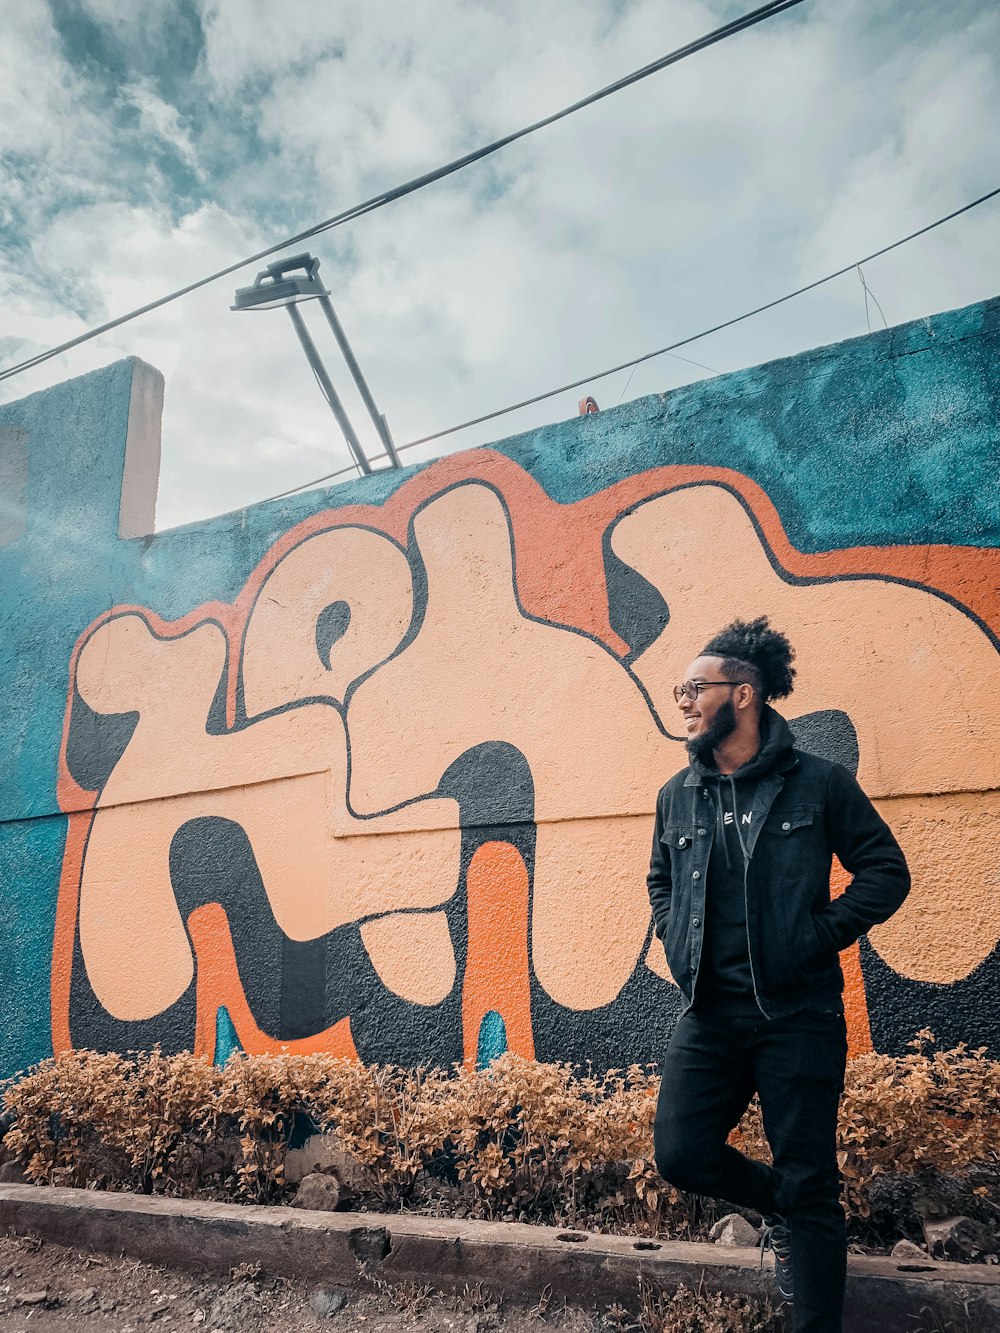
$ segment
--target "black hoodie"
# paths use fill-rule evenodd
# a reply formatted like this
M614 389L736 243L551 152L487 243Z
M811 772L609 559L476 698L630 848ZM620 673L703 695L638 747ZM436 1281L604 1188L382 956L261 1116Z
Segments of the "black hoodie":
M656 934L663 940L671 973L689 1003L726 992L745 994L746 971L750 974L752 1003L769 1018L815 1003L825 1003L844 986L837 955L873 925L887 919L900 906L909 889L909 873L896 839L853 777L841 766L795 748L787 722L767 706L762 714L762 745L756 757L729 779L694 759L659 791L648 886ZM842 895L831 901L830 874L834 854L853 877ZM737 805L736 842L725 840L727 803L731 814L734 791ZM743 883L742 916L733 900L731 879L734 869ZM736 924L743 924L746 946L746 970L736 940ZM709 892L717 881L724 885L716 893L706 941Z
M689 765L702 779L716 810L715 832L710 855L706 883L702 949L698 983L698 1008L726 1014L759 1013L755 998L748 940L744 877L745 864L749 861L748 843L754 817L753 802L760 777L794 762L793 740L789 727L779 715L769 710L761 717L761 745L756 754L731 775L722 775L713 763L704 763L690 754ZM832 1008L840 1004L839 987L832 978L828 987L827 1001Z

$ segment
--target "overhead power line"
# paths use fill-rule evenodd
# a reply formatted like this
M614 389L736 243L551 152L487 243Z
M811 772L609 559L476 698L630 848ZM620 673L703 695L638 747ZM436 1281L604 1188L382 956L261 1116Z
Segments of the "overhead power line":
M10 378L240 270L326 231L356 219L458 172L515 142L537 132L694 54L803 2L799 0L771 0L758 8L667 54L568 106L431 171L380 193L319 223L131 311L1 371L0 381Z
M988 201L1000 194L1000 187L997 188L927 225L859 259L855 260L820 278L750 310L661 348L497 410L398 447L399 449L410 448L432 441L579 387L680 348L762 313L825 284L863 264L870 262Z
M965 205L932 222L861 258L853 260L828 274L772 300L663 347L491 412L397 446L397 452L415 448L578 388L660 356L674 354L678 348L685 347L714 333L724 330L817 288L914 240L1000 195L1000 186ZM356 469L351 465L268 497L256 503L268 503L333 480ZM385 454L371 456L370 461L379 461Z

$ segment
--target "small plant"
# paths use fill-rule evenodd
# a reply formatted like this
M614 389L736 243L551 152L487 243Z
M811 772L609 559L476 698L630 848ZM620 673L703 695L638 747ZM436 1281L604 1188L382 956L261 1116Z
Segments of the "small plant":
M259 1262L243 1262L230 1269L230 1278L234 1283L245 1282L249 1283L256 1282L261 1276L263 1271L262 1266Z
M398 1312L416 1316L423 1314L429 1307L435 1296L434 1288L428 1283L420 1284L410 1281L395 1284L373 1275L369 1280L372 1286L381 1294L389 1299Z
M602 1326L610 1333L639 1333L640 1327L631 1313L625 1306L617 1301L607 1307L602 1318Z
M767 1300L744 1296L731 1296L705 1290L703 1281L695 1292L681 1284L671 1293L656 1290L645 1278L639 1278L639 1327L643 1333L781 1333L785 1326L784 1321Z
M534 1305L527 1310L528 1318L544 1321L553 1304L551 1284L546 1284Z
M914 1328L914 1333L989 1333L995 1326L995 1310L980 1299L953 1297L950 1306L941 1311L925 1307L920 1311L920 1321Z
M496 1307L496 1303L489 1289L485 1287L481 1281L477 1281L474 1285L466 1283L458 1297L458 1307L467 1313L480 1313Z

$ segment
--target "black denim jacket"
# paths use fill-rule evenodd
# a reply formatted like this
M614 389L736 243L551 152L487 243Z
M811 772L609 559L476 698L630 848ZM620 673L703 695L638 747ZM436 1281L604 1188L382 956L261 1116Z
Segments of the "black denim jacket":
M767 707L761 725L769 764L759 773L746 840L745 884L748 946L757 1003L765 1014L775 1018L811 993L844 987L837 954L896 911L909 893L910 875L896 839L851 774L840 765L796 749L786 721ZM716 806L709 789L714 777L694 763L668 781L658 794L651 863L647 882L656 934L664 942L669 970L689 1003L693 1002L701 957L708 863L716 830ZM829 882L833 854L853 877L843 894L831 901Z

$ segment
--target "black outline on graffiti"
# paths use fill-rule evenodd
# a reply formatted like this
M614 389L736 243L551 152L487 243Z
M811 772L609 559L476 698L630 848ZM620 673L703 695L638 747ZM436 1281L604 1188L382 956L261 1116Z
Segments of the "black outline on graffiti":
M344 727L346 754L345 806L349 815L359 821L377 819L422 802L449 798L442 792L443 776L437 788L370 814L358 813L351 804L352 751L348 713L353 693L375 673L404 652L418 637L428 606L427 576L415 531L416 521L423 510L459 488L472 486L489 490L500 503L507 527L513 597L519 614L525 621L577 635L602 649L629 677L645 701L651 717L664 738L680 743L682 738L671 734L661 719L647 690L634 674L633 663L643 650L616 653L601 638L579 627L527 613L520 595L518 555L511 507L500 488L490 480L468 477L447 484L417 504L408 518L406 545L375 526L358 522L336 523L333 510L329 524L312 528L284 552L263 577L243 616L238 646L231 643L225 627L216 617L209 615L177 633L159 632L150 621L151 610L137 607L112 608L93 624L78 643L77 657L91 637L110 621L131 614L143 620L152 636L161 641L184 637L210 623L222 633L225 651L219 687L223 691L232 676L235 686L235 711L233 727L226 726L224 732L207 734L235 734L260 721L314 704L331 706L341 717ZM368 532L391 544L407 561L412 579L412 612L408 626L394 650L347 683L342 702L333 696L318 695L292 701L250 716L246 711L244 689L244 667L247 636L257 602L274 573L287 558L311 539L339 530ZM542 990L534 972L529 907L529 948L532 1022L536 1030L536 1050L541 1058L559 1058L559 1036L580 1025L581 1037L587 1025L613 1017L612 1012L637 985L643 993L651 986L656 996L637 993L625 1007L630 1012L621 1014L622 1021L634 1029L643 1012L648 1020L648 1004L654 999L671 1016L670 997L676 998L676 991L644 965L650 942L650 931L631 975L616 1000L598 1010L570 1011L556 1004ZM801 587L848 581L886 583L915 588L938 598L970 619L985 634L989 642L1000 651L1000 638L967 606L948 593L914 579L878 573L852 573L809 576L792 574L780 563L748 499L732 485L720 480L705 479L681 483L644 496L614 515L601 534L602 557L611 548L614 532L622 521L648 503L683 490L714 486L732 495L743 508L773 571L786 585ZM333 932L350 931L357 937L357 947L365 954L359 932L366 923L392 915L424 915L436 911L445 911L456 952L456 980L443 1005L459 1004L459 1028L462 978L464 974L467 935L457 940L452 918L460 905L464 911L465 876L475 848L468 840L473 837L477 846L488 840L508 841L520 851L521 839L515 831L524 821L501 825L466 824L460 813L462 844L458 884L442 905L432 908L400 908L388 913L372 913ZM667 1033L656 1030L662 1025L653 1023L649 1035L656 1045L641 1043L642 1051L634 1050L629 1058L652 1059L658 1054ZM81 981L89 988L80 952L78 915L75 930L72 985L74 994ZM441 1010L441 1006L412 1006L382 985L393 1004L407 1006L412 1010ZM529 875L529 902L533 901L534 881L534 846L526 859ZM453 761L458 764L478 749L504 743L485 740ZM608 1030L621 1041L622 1022L613 1022ZM162 1024L170 1010L138 1025ZM588 1036L590 1058L602 1059ZM609 1063L621 1063L624 1054L610 1055ZM71 698L78 697L74 667ZM85 863L92 825L84 844L83 859ZM990 954L980 967L987 973ZM662 589L657 592L670 610ZM908 984L908 979L900 976L900 983ZM187 991L175 1004L184 1002ZM74 1023L73 1005L69 1020ZM883 975L879 985L887 985ZM85 976L77 977L78 967ZM869 968L865 968L867 985Z

